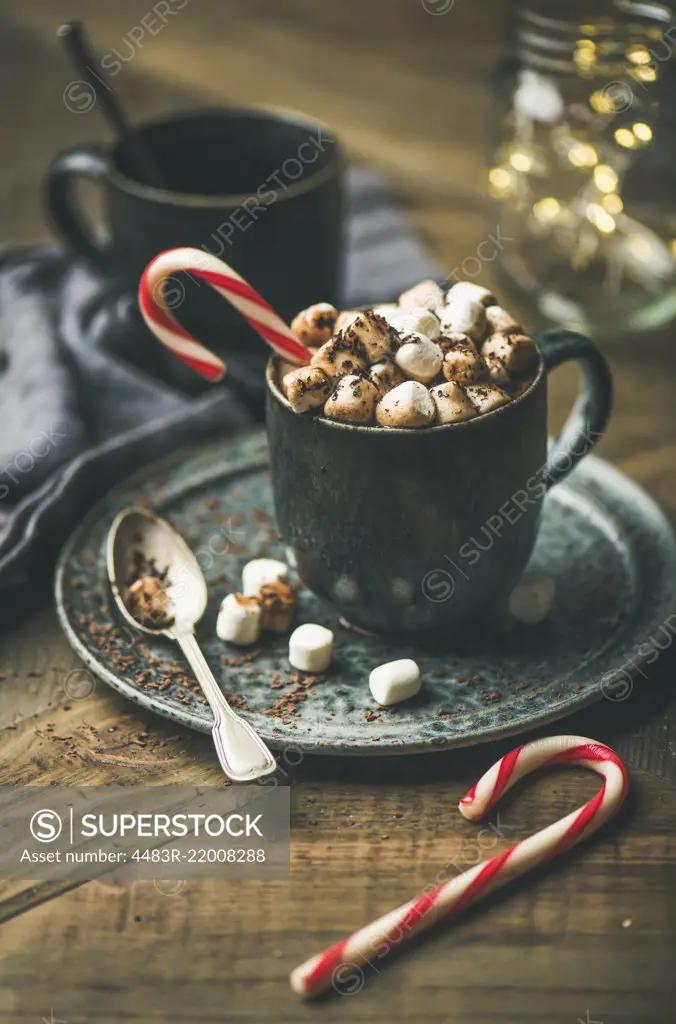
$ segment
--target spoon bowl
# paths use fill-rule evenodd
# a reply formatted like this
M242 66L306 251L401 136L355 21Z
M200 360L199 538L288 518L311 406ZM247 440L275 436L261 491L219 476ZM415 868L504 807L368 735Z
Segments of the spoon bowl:
M212 673L196 640L194 629L206 610L208 598L207 584L196 558L180 534L167 522L144 508L129 508L119 512L111 525L107 541L106 562L109 585L119 612L128 624L146 634L164 636L178 643L192 668L214 714L213 740L223 770L232 781L250 782L276 771L276 761L263 741L249 724L232 710ZM160 604L150 617L139 618L135 607L134 584L144 579L151 582L159 593Z

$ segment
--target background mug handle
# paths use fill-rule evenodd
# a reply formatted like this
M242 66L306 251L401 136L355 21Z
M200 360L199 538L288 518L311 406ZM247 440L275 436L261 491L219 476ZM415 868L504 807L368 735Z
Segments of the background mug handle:
M101 185L108 177L108 164L105 147L92 145L66 150L57 156L48 169L44 186L44 199L48 216L60 238L78 255L91 262L100 270L107 270L110 266L109 243L97 236L94 226L89 223L75 195L73 187L77 178L82 177Z
M567 420L549 452L547 468L547 489L566 477L570 472L594 446L602 436L611 412L613 397L612 376L607 362L597 347L584 335L564 329L554 329L539 333L534 338L543 358L545 371L548 375L555 367L572 360L578 361L581 373L581 385L579 394Z

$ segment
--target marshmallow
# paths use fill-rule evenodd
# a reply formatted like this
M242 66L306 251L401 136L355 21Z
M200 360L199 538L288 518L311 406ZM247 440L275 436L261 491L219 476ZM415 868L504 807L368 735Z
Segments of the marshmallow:
M378 391L374 384L367 378L349 374L339 379L330 397L324 407L324 415L329 419L347 423L360 424L367 424L372 421L378 397Z
M359 315L344 334L345 339L353 345L361 345L366 353L369 364L375 362L389 354L398 345L398 337L395 331L385 318L379 316L372 310L367 310Z
M498 305L491 305L486 308L486 319L488 326L488 333L491 334L498 332L506 333L513 332L521 332L522 328L512 315Z
M397 311L399 311L399 306L395 303L384 303L376 307L373 307L373 312L380 316L387 318L390 313Z
M467 385L464 390L478 414L488 413L496 409L510 401L509 395L494 384L481 384Z
M285 563L271 558L261 558L252 560L245 564L242 571L242 593L247 596L256 595L264 584L285 581L288 575L288 568Z
M402 310L409 311L419 306L433 310L443 306L444 300L443 293L440 287L431 278L420 282L416 285L404 292L399 297L399 305Z
M389 323L392 328L399 333L406 333L409 320L409 314L404 310L396 306L392 307L381 306L374 310L374 311Z
M488 381L499 386L508 386L512 383L512 379L503 361L498 356L489 354L485 355L481 354L487 373Z
M486 310L482 304L474 299L459 299L445 306L440 310L441 330L442 334L446 336L454 334L467 334L475 341L480 341L484 336L486 324Z
M383 706L390 706L412 697L420 691L421 685L420 671L416 662L411 659L405 658L386 663L377 667L370 673L369 682L369 687L372 694L377 703Z
M363 346L343 333L322 345L311 359L311 365L321 368L330 379L334 380L345 374L365 369L367 362L366 353Z
M372 365L369 369L369 378L376 388L381 397L398 385L403 382L405 378L395 363L389 359L385 359Z
M320 345L329 340L332 336L338 313L337 309L329 303L319 303L309 307L298 314L291 323L291 330L305 345Z
M430 393L437 409L437 419L439 423L446 423L459 422L473 418L478 415L461 386L454 381L449 381L431 388Z
M379 425L384 427L417 428L431 425L434 421L436 414L436 407L428 390L423 384L413 380L407 380L390 391L379 401L376 410L376 418Z
M295 590L283 581L279 581L265 583L261 586L257 598L261 607L261 625L262 629L280 633L285 632L290 628L295 607L296 597Z
M350 327L355 320L360 316L360 310L347 310L339 313L334 328L334 336Z
M217 620L216 628L217 636L222 640L238 645L245 646L255 643L259 638L261 630L262 608L257 597L231 593L226 596L221 604Z
M282 382L284 391L293 411L300 414L323 405L326 401L331 392L331 381L321 367L309 365L298 368L285 375Z
M529 625L534 625L546 618L550 611L554 600L555 592L555 583L552 578L543 574L532 573L525 574L512 592L508 600L508 608L511 613L519 622Z
M537 349L531 338L523 334L498 332L491 334L483 344L481 351L484 357L497 357L504 365L508 373L519 374L524 373L531 369L537 360Z
M310 623L304 623L295 629L289 638L289 660L292 666L301 671L315 673L325 671L331 663L334 636L331 630L318 624Z
M417 333L405 336L394 357L396 363L405 374L414 380L424 383L430 382L438 375L443 363L443 354L439 345L432 341L425 335Z
M493 293L487 288L477 283L466 281L460 281L453 285L448 291L446 297L446 303L453 303L459 300L463 301L470 299L479 302L485 306L496 305L496 299Z
M438 340L441 334L440 327L439 318L431 311L419 306L415 308L405 315L405 333L417 333L425 335L432 340Z
M455 334L448 337L442 338L440 342L444 356L444 361L442 367L444 377L449 381L456 381L462 383L472 383L480 379L485 372L485 365L474 344L468 336L463 334Z

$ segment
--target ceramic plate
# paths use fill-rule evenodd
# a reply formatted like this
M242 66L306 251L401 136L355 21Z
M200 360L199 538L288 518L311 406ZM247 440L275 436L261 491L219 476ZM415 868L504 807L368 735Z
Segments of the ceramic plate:
M542 527L530 567L554 576L557 589L553 611L547 620L534 628L488 620L480 635L464 640L463 649L434 650L361 636L340 625L335 610L305 590L300 591L297 620L322 622L336 632L335 657L328 673L311 683L292 671L286 658L288 637L268 635L253 652L223 644L215 635L215 617L225 593L238 588L243 564L255 556L285 557L272 509L265 436L258 433L187 448L123 482L106 496L78 526L60 556L56 579L56 603L69 642L97 677L147 709L201 732L211 730L210 711L175 647L168 641L134 634L117 620L105 582L104 545L112 518L123 506L146 504L175 524L195 551L209 583L210 607L197 632L206 656L223 689L271 746L328 754L378 754L435 751L514 735L564 717L604 696L617 697L643 659L654 660L649 637L659 643L660 628L676 609L676 551L671 530L659 509L638 486L604 462L591 456L546 498ZM368 674L375 665L400 657L416 658L425 683L419 697L388 711L378 708L368 690Z

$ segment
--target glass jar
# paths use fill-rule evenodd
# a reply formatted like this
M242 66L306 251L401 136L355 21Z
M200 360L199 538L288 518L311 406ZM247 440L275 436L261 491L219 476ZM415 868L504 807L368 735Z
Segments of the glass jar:
M676 31L670 8L660 3L611 0L604 2L546 0L520 3L514 18L514 60L499 79L499 137L494 146L488 183L503 241L498 271L502 286L514 304L542 324L554 323L598 335L654 328L676 317L676 135L667 118L660 115L659 82L673 53L676 67Z

